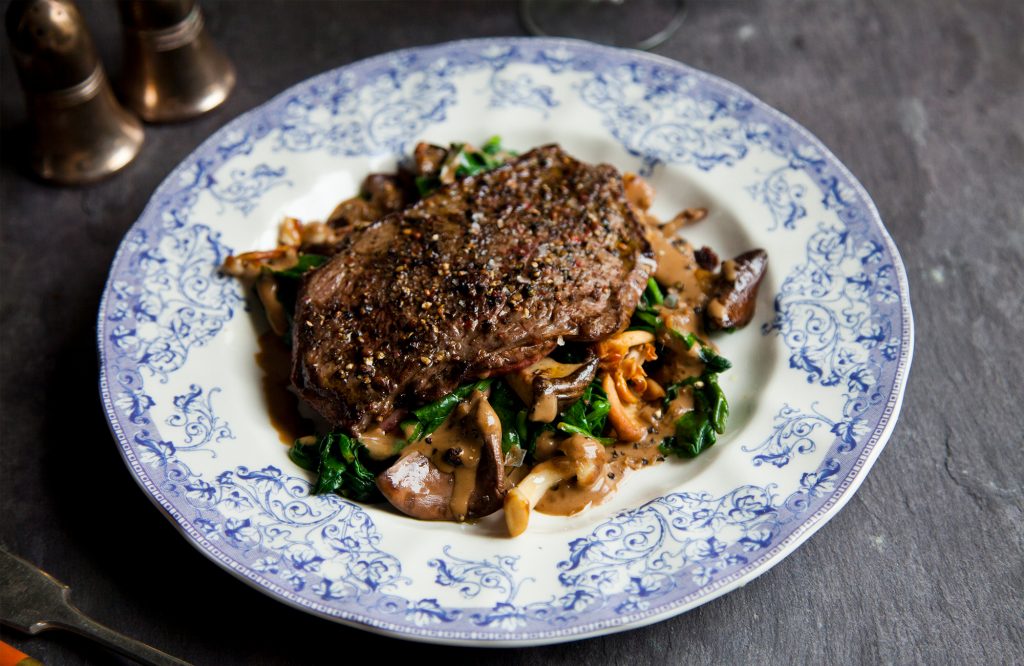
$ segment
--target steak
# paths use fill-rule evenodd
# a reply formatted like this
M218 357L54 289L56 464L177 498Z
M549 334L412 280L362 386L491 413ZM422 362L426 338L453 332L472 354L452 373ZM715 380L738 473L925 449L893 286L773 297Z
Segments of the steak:
M441 398L468 380L510 372L531 363L550 352L561 341L596 342L626 327L655 263L639 219L627 201L619 171L608 165L590 165L574 159L555 144L535 149L495 169L452 183L405 209L354 229L340 240L334 257L305 277L299 291L294 319L292 381L298 392L333 425L359 433L397 411Z

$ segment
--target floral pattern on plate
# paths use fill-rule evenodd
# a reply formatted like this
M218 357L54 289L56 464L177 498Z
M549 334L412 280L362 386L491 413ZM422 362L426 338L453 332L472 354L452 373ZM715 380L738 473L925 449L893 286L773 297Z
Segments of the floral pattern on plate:
M684 611L744 583L780 561L846 503L885 443L899 408L911 356L913 333L906 279L897 253L866 193L841 164L804 129L733 85L663 58L566 40L493 38L400 51L355 63L299 84L216 132L167 178L120 246L100 308L101 391L110 425L133 476L207 557L268 594L321 616L410 638L447 643L532 644L574 639L646 624ZM283 214L324 215L368 172L405 154L417 140L481 140L497 130L514 146L562 140L570 151L687 188L687 196L723 216L711 240L728 244L731 229L768 250L772 262L756 325L720 343L748 361L728 376L737 398L735 426L714 449L695 461L668 463L637 477L631 491L579 517L544 521L513 542L491 526L418 523L380 507L357 505L335 496L311 496L309 475L292 465L266 418L253 357L256 325L241 287L216 271L229 252L265 244Z

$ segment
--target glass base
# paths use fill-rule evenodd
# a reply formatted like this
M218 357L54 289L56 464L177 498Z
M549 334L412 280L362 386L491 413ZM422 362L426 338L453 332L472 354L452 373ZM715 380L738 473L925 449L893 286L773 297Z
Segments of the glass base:
M576 38L613 46L645 50L657 47L677 31L685 18L686 8L685 0L520 0L520 17L525 27L532 35Z

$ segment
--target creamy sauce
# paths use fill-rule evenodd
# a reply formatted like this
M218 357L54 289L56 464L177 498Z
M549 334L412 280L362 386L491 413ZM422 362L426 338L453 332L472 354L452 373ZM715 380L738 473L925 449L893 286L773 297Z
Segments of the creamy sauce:
M665 329L659 333L661 343L672 350L672 354L665 354L656 370L651 375L663 385L679 381L688 377L700 375L703 370L703 363L700 359L700 344L695 344L687 349L685 342L669 332L669 327L684 335L692 333L705 345L715 347L706 339L700 317L689 305L681 303L675 308L660 307L659 313L666 325Z
M607 447L610 459L604 466L603 473L594 483L587 487L582 486L574 479L560 483L546 493L537 505L536 510L546 514L568 516L576 514L605 502L614 494L619 484L635 470L654 465L665 460L658 449L662 437L655 443L619 444Z
M548 431L543 431L538 436L535 443L534 454L534 458L539 461L547 460L553 456L557 450L558 442L554 432Z
M534 510L548 515L571 516L602 503L614 494L618 481L613 475L620 476L612 471L614 465L608 464L609 473L598 479L597 483L587 488L581 488L575 480L563 482L548 490L536 506Z
M648 227L646 235L653 249L657 263L657 267L653 275L659 283L677 289L681 300L692 305L700 304L706 299L709 286L707 272L699 268L690 245L684 241L679 240L672 242L660 229Z
M640 420L647 425L647 435L639 442L632 444L617 444L606 448L608 459L601 476L591 486L582 486L573 479L559 484L547 492L536 506L536 510L549 515L570 516L603 503L613 495L621 482L633 472L663 462L665 458L658 449L664 439L674 433L675 421L684 413L693 409L692 397L689 391L684 391L669 404L668 409L662 409L660 401L651 405L645 405L639 412Z
M482 393L474 391L473 396L459 405L442 425L429 436L404 448L401 453L402 458L416 452L427 457L442 474L451 475L454 479L449 505L453 519L460 521L465 520L476 485L478 471L484 446L500 445L501 433L500 421Z
M259 351L255 355L256 362L263 372L262 389L269 419L282 443L290 445L299 437L313 433L315 428L314 424L300 414L296 397L290 390L291 352L281 339L271 331L267 331L258 338Z
M384 432L377 426L359 435L358 440L366 447L370 457L376 460L385 460L394 456L397 452L397 448L402 439L396 435Z
M677 214L674 218L659 226L663 234L667 235L674 234L684 227L689 226L703 219L707 216L707 209L701 208L690 208L684 210Z

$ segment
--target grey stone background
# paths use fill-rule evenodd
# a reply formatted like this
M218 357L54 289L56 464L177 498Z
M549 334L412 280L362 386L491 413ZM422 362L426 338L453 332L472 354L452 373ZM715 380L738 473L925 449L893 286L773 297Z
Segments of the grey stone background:
M149 128L140 159L115 178L90 188L60 189L35 182L21 169L23 104L6 45L2 57L2 130L0 258L0 543L73 586L75 603L102 622L198 664L305 664L352 661L354 649L383 649L372 658L397 663L427 659L521 663L923 663L1024 663L1024 404L1024 296L1024 4L1020 0L690 1L690 14L681 32L654 51L734 81L810 129L846 163L872 195L907 264L917 331L916 351L903 410L890 442L861 488L840 514L781 564L745 587L672 620L624 633L560 646L486 651L411 644L337 626L287 607L243 585L195 552L143 497L120 460L98 404L94 322L106 272L120 239L173 166L223 123L312 74L392 49L469 37L524 34L513 2L219 2L204 0L210 30L238 66L238 89L224 107L193 123ZM77 637L52 632L31 639L0 628L0 637L50 665L119 663L110 654ZM118 27L113 3L81 1L110 73L120 70Z

